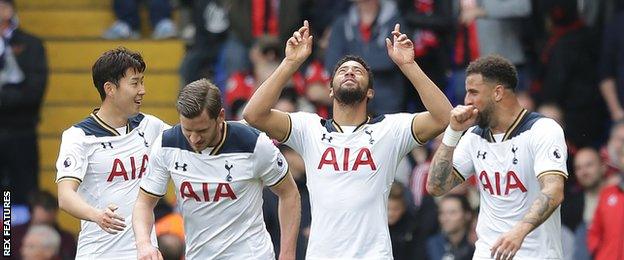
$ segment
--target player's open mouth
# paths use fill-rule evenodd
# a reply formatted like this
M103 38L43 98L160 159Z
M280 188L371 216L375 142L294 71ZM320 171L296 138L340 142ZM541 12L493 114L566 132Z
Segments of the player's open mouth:
M142 100L135 100L135 104L140 105L142 104Z

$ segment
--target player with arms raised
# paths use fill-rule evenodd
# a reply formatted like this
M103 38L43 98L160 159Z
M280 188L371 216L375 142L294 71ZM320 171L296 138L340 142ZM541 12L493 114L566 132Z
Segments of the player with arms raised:
M553 120L528 111L520 106L515 95L517 72L510 62L498 56L487 56L472 62L467 69L465 106L459 105L451 111L450 124L447 128L442 143L434 155L427 182L427 191L436 196L440 196L465 180L474 172L480 189L480 209L476 231L478 236L474 259L510 259L514 257L521 259L562 259L561 226L559 206L563 199L564 182L567 177L566 159L567 151L562 128Z
M143 82L146 65L140 54L123 48L118 48L104 53L95 63L92 68L93 82L102 100L101 107L84 120L64 131L58 159L56 163L59 207L75 217L81 219L81 230L78 238L77 259L135 259L137 255L131 223L132 209L139 190L139 180L147 174L149 149L159 134L169 126L156 117L140 113L139 110L146 92ZM156 236L151 236L150 242L156 245Z
M244 110L244 118L253 126L291 147L301 155L305 162L308 186L310 193L312 220L306 259L392 259L392 250L387 221L387 205L389 192L397 166L403 157L416 146L438 135L447 124L451 105L442 92L428 78L414 61L413 45L406 35L401 33L398 23L392 33L393 40L386 39L388 54L414 86L420 95L429 112L414 114L405 113L382 115L372 118L367 115L367 101L374 96L372 77L369 66L359 57L347 56L337 63L332 75L330 94L333 99L333 119L324 119L315 114L300 112L290 114L272 109L287 81L312 52L312 42L307 21L287 42L285 58L276 70L257 90Z

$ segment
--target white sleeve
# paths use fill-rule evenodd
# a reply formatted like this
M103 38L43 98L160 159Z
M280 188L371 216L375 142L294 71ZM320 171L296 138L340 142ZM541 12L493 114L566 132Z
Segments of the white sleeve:
M460 140L455 149L453 153L453 172L465 181L467 179L474 173L474 166L471 155L470 151L471 146L470 142L471 138L466 135L469 135L472 128L470 128L466 133Z
M317 115L312 113L302 112L297 112L288 114L289 118L290 130L285 138L282 142L290 147L298 153L301 154L304 149L305 143L306 138L310 136L305 132L314 124L320 124L321 118Z
M398 143L396 147L400 148L399 155L402 159L406 155L416 147L423 144L417 137L413 131L413 123L415 118L417 114L401 113L396 114L387 115L388 119L392 120L392 125L396 130L395 136Z
M165 158L163 158L165 154L162 147L162 135L161 133L155 141L150 153L149 160L149 165L147 169L147 174L142 177L140 184L140 188L145 192L151 195L158 197L164 196L167 190L167 186L170 176L170 172L168 171Z
M568 174L566 162L567 158L567 144L566 146L563 130L560 125L553 120L548 118L541 118L532 126L538 131L532 130L531 143L530 143L533 155L534 155L534 173L538 179L544 174L559 174L567 178Z
M288 164L284 157L270 139L263 133L261 133L258 138L253 156L254 170L254 175L261 179L266 186L273 186L281 182L288 172Z
M85 145L83 142L84 136L79 129L73 127L63 132L58 158L56 163L57 173L56 180L57 184L61 180L67 178L76 180L80 182L84 179L88 165L88 158Z

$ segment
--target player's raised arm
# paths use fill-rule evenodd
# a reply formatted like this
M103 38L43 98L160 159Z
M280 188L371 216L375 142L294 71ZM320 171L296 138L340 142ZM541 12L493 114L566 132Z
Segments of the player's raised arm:
M386 39L387 50L390 57L398 66L417 91L428 111L417 115L412 126L413 132L420 141L424 142L433 138L440 134L449 122L448 120L452 107L449 101L444 94L429 78L422 70L414 60L414 55L413 44L406 34L400 33L400 25L396 24L392 35L393 40Z
M464 131L474 124L477 116L477 110L471 106L461 106L451 109L450 123L445 132L442 142L433 157L428 175L426 187L429 193L434 196L442 196L456 186L462 183L463 181L453 167L453 157L455 149Z
M133 210L133 216L132 221L136 242L139 260L158 260L163 258L160 252L151 244L150 233L154 224L154 215L153 210L160 198L148 194L140 189L138 197Z
M270 188L279 198L279 203L278 214L280 229L280 249L279 258L280 260L295 259L296 255L296 246L300 222L301 212L301 198L294 180L289 171L284 179L278 184Z
M272 108L277 101L284 86L311 53L313 40L310 31L308 22L305 20L303 26L292 34L294 35L287 40L285 51L285 58L274 72L270 76L256 91L246 106L243 112L244 119L252 126L266 133L272 138L279 140L286 138L290 128L289 119L287 114Z
M59 208L60 208L73 216L80 219L94 222L100 226L104 231L112 234L116 234L125 228L124 219L114 212L118 207L112 204L104 209L97 209L85 202L77 192L79 186L78 182L68 178L69 179L62 179L57 183L58 191L58 198Z

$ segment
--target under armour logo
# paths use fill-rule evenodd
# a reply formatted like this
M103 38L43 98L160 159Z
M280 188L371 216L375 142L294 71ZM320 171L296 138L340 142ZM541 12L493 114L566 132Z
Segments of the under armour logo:
M478 151L477 156L477 158L485 159L485 157L487 153L488 152L486 152L481 153L481 151Z
M518 148L516 146L512 145L512 149L511 150L514 155L514 157L512 161L512 162L514 165L518 163L518 159L516 157L516 152Z
M101 144L103 147L103 149L106 149L107 147L112 149L113 147L112 148L112 143L110 142L102 142Z
M187 164L185 162L183 165L179 165L179 163L177 162L175 162L175 170L179 170L177 169L182 168L182 171L185 171L183 172L187 171L186 166L187 168Z
M373 144L375 140L372 137L372 132L374 131L370 130L371 131L366 130L364 131L368 136L369 134L369 143L372 144Z
M328 136L330 137L325 136L328 134L323 133L321 140L321 141L326 140L331 143L331 142L333 138L334 137Z
M224 166L227 171L228 171L228 176L227 174L226 179L229 183L230 182L232 181L231 170L233 167L232 163L231 165L226 159L225 165L226 166Z
M144 136L145 135L144 132L138 132L138 135L143 138L144 143L145 147L149 147L149 145Z

